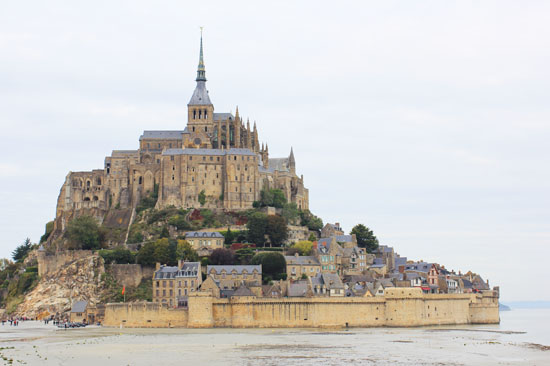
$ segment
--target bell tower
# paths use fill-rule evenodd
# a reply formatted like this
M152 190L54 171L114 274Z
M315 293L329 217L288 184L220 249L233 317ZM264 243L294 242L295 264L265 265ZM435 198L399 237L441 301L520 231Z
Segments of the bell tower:
M205 69L203 53L202 27L201 27L200 50L199 62L197 72L196 83L196 87L188 104L188 130L191 134L191 138L190 142L197 147L211 147L211 139L214 135L214 126L213 119L214 107L209 97L209 94L205 84L207 80L205 76Z

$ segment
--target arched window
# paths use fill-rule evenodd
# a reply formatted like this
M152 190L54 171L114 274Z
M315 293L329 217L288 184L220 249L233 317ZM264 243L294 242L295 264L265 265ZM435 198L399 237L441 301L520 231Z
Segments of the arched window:
M207 111L205 108L204 113L204 119L207 119Z
M199 110L198 118L201 119L202 112L203 111Z
M142 178L141 175L138 179L138 184L140 184L141 186L142 182Z
M193 119L196 119L196 110L193 110Z

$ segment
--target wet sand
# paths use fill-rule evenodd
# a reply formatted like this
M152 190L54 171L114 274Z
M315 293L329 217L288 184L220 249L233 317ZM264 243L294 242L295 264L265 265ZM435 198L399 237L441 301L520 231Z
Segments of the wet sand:
M92 327L65 330L35 322L26 322L17 327L4 326L0 328L0 359L4 364L23 365L103 365L173 365L185 363L216 365L394 365L550 365L550 351L527 342L521 342L522 331L501 331L498 326L435 327L425 328L379 328L338 330L288 329L124 329Z

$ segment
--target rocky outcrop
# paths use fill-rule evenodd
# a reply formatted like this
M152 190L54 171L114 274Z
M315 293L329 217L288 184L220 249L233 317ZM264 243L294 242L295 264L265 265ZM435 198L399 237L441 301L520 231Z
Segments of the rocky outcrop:
M61 314L70 311L72 302L82 300L86 300L91 304L95 304L99 303L105 289L102 279L102 275L105 271L103 259L96 254L91 254L85 257L77 259L63 266L56 271L47 274L43 276L37 286L25 296L25 300L17 308L17 314L22 316L33 317L41 317L50 315Z

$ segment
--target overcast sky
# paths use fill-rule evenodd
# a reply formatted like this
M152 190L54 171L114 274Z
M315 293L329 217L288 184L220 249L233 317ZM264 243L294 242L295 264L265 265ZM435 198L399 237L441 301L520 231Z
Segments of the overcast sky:
M195 2L133 1L3 1L0 12L0 203L0 257L7 257L27 236L37 242L47 221L54 219L57 196L67 172L103 168L104 157L114 149L136 149L143 129L183 129L186 124L186 105L194 89L199 45L199 27L203 25L207 84L216 112L234 112L237 104L241 115L257 121L261 141L268 142L271 157L287 156L293 145L299 174L303 174L310 193L310 209L327 222L339 221L347 232L359 222L372 228L383 244L394 246L400 255L442 263L449 269L473 270L500 287L502 300L550 300L546 272L550 250L550 3L543 1L353 1Z

